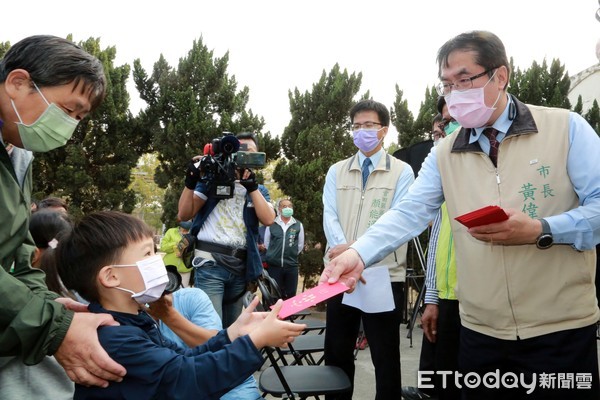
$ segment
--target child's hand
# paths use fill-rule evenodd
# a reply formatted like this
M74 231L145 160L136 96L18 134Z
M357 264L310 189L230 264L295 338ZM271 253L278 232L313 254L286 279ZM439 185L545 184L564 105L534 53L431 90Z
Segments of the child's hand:
M302 333L306 326L305 324L298 324L286 321L279 320L277 316L283 304L283 300L280 300L274 305L272 310L263 321L258 324L249 334L250 338L256 347L260 349L266 346L283 347L287 347L287 343L293 342L294 338Z
M241 336L248 334L261 322L270 314L266 312L254 312L255 309L259 301L259 297L254 297L251 303L245 308L237 319L227 330L230 340L232 341Z

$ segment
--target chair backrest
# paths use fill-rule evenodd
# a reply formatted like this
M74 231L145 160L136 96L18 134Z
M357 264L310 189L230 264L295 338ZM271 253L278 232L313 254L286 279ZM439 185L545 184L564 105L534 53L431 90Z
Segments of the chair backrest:
M265 310L269 310L278 300L282 298L282 294L279 288L277 283L274 279L270 277L267 271L263 269L262 275L258 278L257 283L262 296L262 304Z

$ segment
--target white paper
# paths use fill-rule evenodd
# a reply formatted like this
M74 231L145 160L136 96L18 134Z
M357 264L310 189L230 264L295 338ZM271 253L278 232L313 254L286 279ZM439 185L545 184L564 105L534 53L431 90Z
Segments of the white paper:
M391 311L395 308L388 267L384 266L366 268L363 272L362 275L366 282L366 285L359 281L355 289L352 293L345 293L342 302L343 304L357 308L366 313L375 313Z

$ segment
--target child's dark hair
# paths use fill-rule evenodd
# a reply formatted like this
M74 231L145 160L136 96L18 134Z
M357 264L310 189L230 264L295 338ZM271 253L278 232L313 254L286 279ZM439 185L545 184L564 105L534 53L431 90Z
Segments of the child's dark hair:
M69 236L60 241L55 253L60 275L66 287L75 290L85 299L89 301L99 301L96 279L98 273L104 266L116 264L125 247L132 243L153 237L153 232L145 222L131 215L115 211L102 211L92 213L82 218L80 222L76 224Z
M50 290L61 295L70 295L65 293L60 281L54 258L53 252L57 245L65 236L69 235L72 229L72 222L67 214L50 209L44 209L33 214L28 227L37 248L43 250L38 267L46 273L46 284Z

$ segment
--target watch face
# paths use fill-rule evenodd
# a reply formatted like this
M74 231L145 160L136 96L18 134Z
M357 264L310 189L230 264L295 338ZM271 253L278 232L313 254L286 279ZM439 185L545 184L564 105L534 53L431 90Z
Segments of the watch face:
M540 236L537 242L538 249L539 248L544 249L549 247L552 246L553 242L553 238L552 235L543 235L541 236Z

